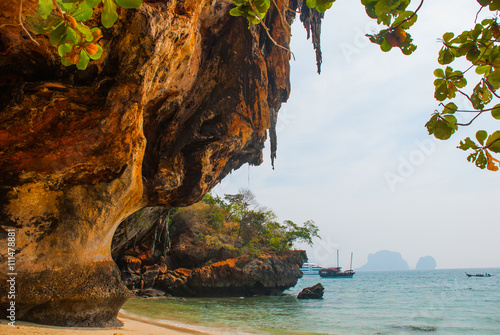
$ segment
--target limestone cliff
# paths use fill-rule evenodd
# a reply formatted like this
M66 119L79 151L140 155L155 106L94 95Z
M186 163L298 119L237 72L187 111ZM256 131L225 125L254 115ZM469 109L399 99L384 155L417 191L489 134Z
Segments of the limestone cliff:
M116 324L116 314L129 293L119 280L119 274L110 254L111 239L118 224L135 211L146 206L184 206L198 200L229 172L245 163L259 164L267 130L276 122L276 113L289 94L289 53L275 46L259 26L249 28L245 20L229 16L230 0L146 0L138 10L121 10L119 24L104 32L103 45L106 54L85 71L64 67L45 35L33 36L39 44L32 43L18 23L20 1L3 1L0 5L0 224L0 290L7 293L7 231L15 230L15 299L17 319L59 325L99 326ZM302 7L303 2L277 1L266 17L266 23L277 43L289 45L290 33L282 23L280 11L290 23L294 14L283 6ZM23 0L23 19L36 11L37 0ZM1 318L12 300L2 293L0 302Z

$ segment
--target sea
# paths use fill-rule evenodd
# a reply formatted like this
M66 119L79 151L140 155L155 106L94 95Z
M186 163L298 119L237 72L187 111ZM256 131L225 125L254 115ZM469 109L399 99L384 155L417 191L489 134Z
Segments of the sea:
M317 275L306 275L298 281L297 285L278 296L240 297L228 298L132 298L123 307L123 313L145 319L186 328L210 334L293 334L382 335L421 334L444 335L454 334L481 335L500 335L500 269L475 269L411 271L358 272L351 278L322 278ZM321 282L325 289L323 299L317 300L300 300L295 297L304 288ZM491 273L491 277L467 277L465 273Z

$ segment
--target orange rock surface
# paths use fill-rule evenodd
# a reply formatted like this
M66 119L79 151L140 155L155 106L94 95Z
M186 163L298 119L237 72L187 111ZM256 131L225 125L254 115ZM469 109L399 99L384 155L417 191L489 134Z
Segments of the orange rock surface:
M136 10L121 10L119 23L104 33L101 43L105 51L100 60L91 63L86 71L64 66L46 36L33 34L39 46L29 39L18 23L19 2L3 1L0 5L0 245L2 253L8 249L7 231L15 230L16 314L17 319L57 325L103 326L116 324L117 311L128 296L110 254L111 239L118 224L135 211L146 206L180 206L194 203L231 171L245 163L260 164L266 134L281 105L289 96L289 53L273 44L260 26L249 26L244 19L229 16L230 0L174 0L170 1L146 1ZM290 33L283 25L278 10L286 14L290 23L293 13L284 9L285 4L294 7L296 2L278 1L265 18L274 39L284 45L289 45ZM23 21L37 10L37 0L23 0ZM0 318L11 301L2 293L0 300ZM7 292L6 271L0 273L0 291ZM5 269L8 257L1 255L0 266Z

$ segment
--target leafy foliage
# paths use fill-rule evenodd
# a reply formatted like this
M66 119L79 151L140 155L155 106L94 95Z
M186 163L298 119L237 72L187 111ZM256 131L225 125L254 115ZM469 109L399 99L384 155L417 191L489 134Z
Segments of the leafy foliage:
M400 48L405 55L409 55L415 51L417 47L413 43L413 39L407 30L417 21L417 12L420 7L415 11L410 11L406 10L410 3L410 0L361 0L362 4L365 5L366 12L370 18L376 19L378 24L383 24L389 28L383 29L376 34L371 35L367 35L372 43L379 44L382 51L387 52L396 47Z
M118 6L124 8L137 8L142 4L142 0L39 0L38 8L38 12L30 18L31 27L36 33L48 35L50 43L57 48L62 63L66 66L76 65L78 69L82 70L86 69L90 60L97 60L102 56L103 50L101 46L98 42L102 37L102 31L97 27L91 28L84 23L92 18L95 8L102 3L103 9L101 16L101 23L106 28L112 27L118 19L118 14L117 10Z
M270 7L270 0L234 0L230 2L236 6L230 10L230 15L235 16L241 16L247 18L250 24L259 24L265 16L267 12Z
M270 0L232 0L232 4L236 6L229 11L232 16L241 16L246 18L249 22L249 24L257 24L261 23L268 11L271 5ZM323 13L328 9L332 7L333 3L337 0L306 0L306 4L309 8L314 9L314 8L319 12Z
M478 0L480 10L487 8L494 12L491 18L485 19L480 24L476 22L471 30L466 30L457 36L452 32L444 33L442 40L443 46L439 52L438 61L440 65L447 65L445 69L440 68L433 71L437 78L434 83L435 87L435 99L441 102L454 99L459 94L469 102L469 107L460 110L455 102L441 103L443 110L434 112L426 126L429 133L439 139L446 140L457 131L459 126L469 126L480 116L489 111L494 119L500 119L500 105L497 100L495 107L490 108L486 107L499 98L497 91L500 87L500 46L499 42L500 34L497 11L500 7L500 1L484 1ZM476 134L477 143L469 137L461 141L458 147L465 151L472 150L467 159L479 168L497 171L499 162L491 153L499 153L498 146L499 130L488 136L486 130L478 130ZM471 65L464 70L455 70L448 65L461 58L465 58ZM464 90L470 85L466 78L466 74L473 71L480 77L479 81L471 85L472 89L469 94ZM474 116L466 123L458 123L454 113L467 113Z
M203 198L202 202L186 208L178 209L172 223L173 230L181 223L179 217L187 218L191 225L191 230L196 236L196 240L207 248L224 248L228 250L237 250L240 254L247 253L258 254L264 251L271 251L282 252L291 249L294 242L301 242L312 244L313 237L318 237L319 230L312 220L306 221L303 225L299 225L290 220L286 220L282 223L278 223L276 214L272 211L259 206L253 194L248 190L240 190L238 194L227 194L222 198L209 193Z
M479 130L476 134L476 142L468 137L464 140L460 142L459 148L465 151L470 150L474 151L467 157L468 162L473 162L478 167L482 169L488 168L486 169L493 171L499 171L500 161L492 156L490 152L496 153L500 153L500 131L496 131L490 135L484 130Z
M495 107L490 108L486 107L499 97L496 92L500 87L500 27L498 23L498 11L500 7L500 0L476 0L479 4L478 13L470 17L477 17L482 10L487 9L491 10L491 17L480 22L474 22L472 29L467 30L456 36L454 32L446 32L442 39L443 46L438 55L438 63L447 67L435 69L434 94L435 99L441 103L442 111L435 111L425 126L430 134L441 140L447 140L462 126L469 126L480 116L489 110L494 119L500 119L500 105L497 100ZM404 54L410 55L416 48L407 30L417 21L417 13L425 1L420 0L417 9L413 12L408 10L411 0L362 0L368 15L379 23L389 27L373 35L368 35L371 41L379 45L383 51L388 51L395 47L399 47ZM486 168L492 171L497 171L499 161L493 157L491 153L498 153L497 142L498 131L488 136L485 130L479 130L476 135L477 142L467 138L461 142L459 148L466 151L473 150L467 159L480 168ZM472 70L481 77L478 82L472 85L472 89L470 93L464 91L470 85L465 75ZM457 70L448 65L461 58L466 60L471 64L464 70ZM472 108L460 109L455 102L449 100L457 99L457 95L465 97ZM458 123L456 113L472 113L473 117L466 123Z

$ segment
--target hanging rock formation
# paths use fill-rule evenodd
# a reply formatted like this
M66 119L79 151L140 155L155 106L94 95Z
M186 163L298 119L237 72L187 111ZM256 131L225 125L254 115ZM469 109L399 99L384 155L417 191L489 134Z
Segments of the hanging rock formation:
M15 231L15 303L17 319L64 326L101 326L117 324L116 314L128 295L110 253L111 240L118 224L135 211L146 206L183 206L197 201L229 172L245 163L260 164L266 133L280 106L289 96L289 53L273 44L260 26L249 27L245 19L230 17L230 0L145 0L138 10L122 10L117 25L104 32L102 44L106 54L83 71L62 66L57 52L49 43L47 36L34 35L38 45L29 39L18 23L19 5L18 1L3 1L0 5L0 247L0 267L7 269L8 231ZM286 13L286 21L291 22L293 13L285 10L283 0L266 15L266 23L277 43L288 46L290 34L278 12ZM38 0L23 0L23 20L36 11ZM1 318L12 300L2 293L0 300ZM6 271L0 273L0 291L7 292ZM292 0L289 7L297 8L298 4Z

